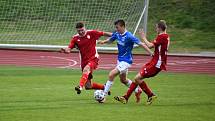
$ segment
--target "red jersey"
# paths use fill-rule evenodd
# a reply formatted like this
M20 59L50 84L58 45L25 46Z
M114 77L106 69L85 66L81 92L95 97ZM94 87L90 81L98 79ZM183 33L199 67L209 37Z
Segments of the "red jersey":
M99 56L96 49L96 42L100 37L104 35L104 32L93 30L87 30L85 36L82 37L78 35L79 34L73 36L70 43L68 47L72 49L72 48L77 47L79 50L81 57L81 63L82 67L84 64L84 66L90 61L94 59L97 59Z
M169 44L170 38L169 40L169 35L167 34L160 34L160 36L159 34L153 42L155 48L154 53L154 55L151 61L150 60L150 65L155 66L157 68L159 68L163 70L166 70L167 56L167 52Z

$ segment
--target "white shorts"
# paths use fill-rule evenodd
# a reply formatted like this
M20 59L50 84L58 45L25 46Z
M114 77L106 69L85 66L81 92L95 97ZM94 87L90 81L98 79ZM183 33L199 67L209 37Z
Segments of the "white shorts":
M119 62L118 60L117 64L117 67L115 67L119 70L120 74L127 73L128 72L128 68L132 65L124 61Z

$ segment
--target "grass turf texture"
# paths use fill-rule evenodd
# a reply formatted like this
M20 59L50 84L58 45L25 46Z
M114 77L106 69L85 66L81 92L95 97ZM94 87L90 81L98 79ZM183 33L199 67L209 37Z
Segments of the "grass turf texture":
M99 104L93 100L93 91L83 91L81 95L77 95L73 88L78 84L78 82L80 75L80 71L69 69L38 68L37 68L0 66L0 121L36 121L40 120L49 121L93 121L97 120L108 121L129 121L133 120L152 121L210 121L214 121L215 119L214 115L215 111L215 96L214 98L215 87L214 76L210 75L196 74L186 74L162 73L155 77L147 81L150 86L158 96L158 100L151 106L145 106L146 96L142 94L142 99L141 104L136 104L132 96L128 104L124 105L113 100L113 96L118 95L122 95L128 89L120 83L118 78L116 79L112 89L112 95L107 97L107 102L104 104ZM97 82L105 83L107 78L108 71L97 70L99 71L95 71L94 78ZM128 77L132 79L135 76L136 72L130 72Z

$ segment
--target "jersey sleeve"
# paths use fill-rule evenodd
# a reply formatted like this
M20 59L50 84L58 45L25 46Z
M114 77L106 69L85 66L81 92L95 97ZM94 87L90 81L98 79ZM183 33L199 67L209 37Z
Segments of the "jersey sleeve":
M104 35L104 32L102 31L93 30L91 31L94 36L95 36L96 40L97 40L102 36Z
M131 41L139 45L141 44L141 41L137 38L135 36L131 35L130 37Z
M73 36L72 38L69 45L68 44L68 48L69 48L73 49L75 46L75 38Z

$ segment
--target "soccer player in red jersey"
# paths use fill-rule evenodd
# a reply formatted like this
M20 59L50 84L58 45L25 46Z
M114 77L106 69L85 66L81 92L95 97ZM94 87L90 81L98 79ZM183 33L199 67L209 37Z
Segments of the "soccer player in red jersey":
M96 49L96 45L97 41L101 36L105 36L109 37L113 34L112 33L99 31L95 30L87 30L82 22L78 22L76 25L77 34L73 36L70 43L67 48L63 48L62 47L61 52L68 53L70 53L72 49L76 47L79 50L81 58L80 57L81 61L82 77L81 76L79 86L76 86L75 89L77 92L79 95L85 86L86 91L88 89L99 89L103 90L104 89L104 85L103 84L93 83L91 82L92 76L93 71L97 68L99 59L99 56Z
M156 25L156 30L157 34L158 34L156 38L153 42L149 42L146 38L144 33L141 29L139 32L141 38L144 42L149 48L155 48L153 57L152 58L150 62L144 65L140 71L135 77L135 82L132 82L127 92L124 96L115 96L114 99L124 104L128 102L128 100L132 93L138 85L148 96L148 99L146 103L148 105L150 105L157 97L151 90L143 79L152 77L156 75L162 70L166 70L167 55L167 51L169 46L170 41L169 36L166 32L167 26L165 21L164 20L160 20Z

